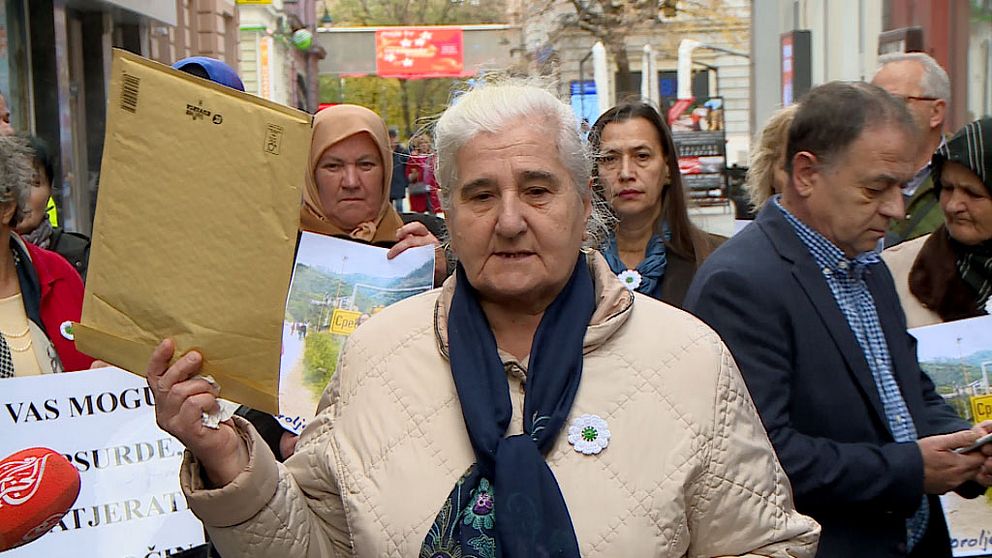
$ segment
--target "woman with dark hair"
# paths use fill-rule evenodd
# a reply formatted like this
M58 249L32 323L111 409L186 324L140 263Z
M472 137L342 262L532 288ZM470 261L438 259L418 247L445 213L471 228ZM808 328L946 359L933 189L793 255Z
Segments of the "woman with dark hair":
M617 230L609 237L601 249L610 266L627 288L680 307L697 268L708 255L726 239L702 231L690 222L672 133L656 109L644 102L629 102L615 106L603 114L592 127L589 139L596 161L593 171L593 186L610 204L619 219Z
M49 208L52 197L53 163L46 144L42 139L33 136L27 138L31 150L34 173L27 201L30 210L17 225L15 230L25 241L34 245L58 253L70 263L85 281L90 247L90 238L81 233L67 231L63 228L54 226L49 214Z

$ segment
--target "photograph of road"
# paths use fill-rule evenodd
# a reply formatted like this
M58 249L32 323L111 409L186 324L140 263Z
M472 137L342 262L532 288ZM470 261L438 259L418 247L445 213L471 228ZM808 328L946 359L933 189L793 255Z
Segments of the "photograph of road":
M966 419L973 422L988 418L984 416L974 417L974 400L981 401L989 395L989 376L992 372L992 315L913 329L909 331L918 339L918 356L921 366L933 380L939 393ZM941 498L950 534L953 555L957 557L974 556L987 556L992 554L992 498L989 494L969 501L950 491Z
M340 351L349 335L360 325L390 304L426 291L433 287L434 265L434 249L430 246L409 249L394 259L386 260L386 249L311 233L302 233L286 308L280 371L280 407L284 423L297 425L292 430L301 430L303 423L313 417L321 394L333 375Z

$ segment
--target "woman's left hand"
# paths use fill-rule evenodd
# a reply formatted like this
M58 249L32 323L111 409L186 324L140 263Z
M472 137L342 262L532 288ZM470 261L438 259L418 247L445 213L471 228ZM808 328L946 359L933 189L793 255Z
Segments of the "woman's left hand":
M447 264L443 251L440 247L440 241L428 230L424 224L418 221L413 221L397 229L397 242L387 253L387 258L392 259L408 249L414 247L433 245L436 249L435 258L435 285L440 285L446 276Z

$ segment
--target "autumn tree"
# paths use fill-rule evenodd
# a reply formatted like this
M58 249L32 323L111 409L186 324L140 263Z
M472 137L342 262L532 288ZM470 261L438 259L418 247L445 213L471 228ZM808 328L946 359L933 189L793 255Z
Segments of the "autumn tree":
M348 102L364 105L379 112L388 122L402 122L404 134L408 136L416 131L425 119L441 111L448 103L450 92L457 80L441 78L419 79L405 79L370 77L362 78L348 78L344 88L347 93L341 92L339 79L334 76L321 76L322 101L335 101L346 95ZM378 26L397 25L404 26L477 24L505 22L505 5L503 0L331 0L328 4L337 24L355 26Z

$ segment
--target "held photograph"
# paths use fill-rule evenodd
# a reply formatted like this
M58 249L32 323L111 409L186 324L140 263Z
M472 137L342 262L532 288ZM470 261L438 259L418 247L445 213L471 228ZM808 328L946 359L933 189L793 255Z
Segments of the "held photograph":
M432 246L411 248L390 261L386 257L387 249L305 232L301 237L286 307L280 373L280 418L284 427L297 434L314 414L321 394L333 375L341 349L348 336L360 325L391 304L431 289L434 275L434 250Z
M934 382L937 390L963 418L974 423L992 418L992 397L989 386L992 369L992 315L912 329L910 333L918 339L918 356L921 366ZM992 556L992 497L989 492L979 498L967 500L950 491L941 498L950 534L953 555L959 557Z

